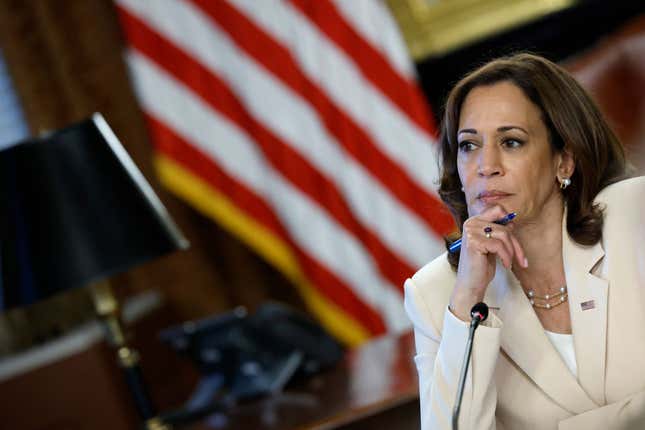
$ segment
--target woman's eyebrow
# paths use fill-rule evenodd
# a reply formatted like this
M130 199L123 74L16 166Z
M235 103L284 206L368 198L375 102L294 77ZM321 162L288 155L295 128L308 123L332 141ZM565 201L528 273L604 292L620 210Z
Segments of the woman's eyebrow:
M507 126L502 126L497 128L498 133L499 132L503 132L515 129L519 130L525 133L525 134L529 134L525 129L519 126L513 125L505 125ZM463 133L472 134L477 134L477 130L475 129L469 128L471 129L465 129L459 130L457 134L459 135Z
M523 128L519 126L511 125L507 125L509 126L502 126L497 129L498 132L503 132L515 129L517 129L523 132L528 135L528 132Z
M472 134L477 134L477 130L473 129L461 129L463 130L459 130L457 134L467 133Z

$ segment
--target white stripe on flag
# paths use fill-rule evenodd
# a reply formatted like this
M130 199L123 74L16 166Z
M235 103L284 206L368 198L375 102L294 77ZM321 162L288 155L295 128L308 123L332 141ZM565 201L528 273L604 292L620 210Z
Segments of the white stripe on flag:
M409 322L403 311L400 294L395 286L391 285L381 277L364 247L341 227L306 196L287 182L264 161L257 148L246 132L220 115L184 86L143 56L134 51L127 58L133 72L138 95L146 111L166 124L205 153L231 175L265 198L284 223L293 238L306 253L332 271L351 288L360 299L381 313L389 330L397 331L409 326Z
M144 12L137 0L123 0L119 2L149 23L154 28L224 80L241 99L254 116L283 140L295 149L340 189L361 223L377 233L394 252L402 257L413 267L420 266L441 252L442 244L417 216L400 204L359 164L345 155L333 137L329 135L307 101L295 94L279 80L238 49L228 36L198 10L191 5L175 1L166 1L166 8L152 8ZM189 33L183 28L192 28Z
M369 42L376 50L380 51L383 56L387 58L396 71L410 81L416 78L416 74L405 44L395 22L383 0L331 0L347 22L351 24L353 28L359 32L362 38Z
M435 187L438 176L436 157L436 148L425 132L421 130L383 94L372 86L363 77L352 61L330 41L298 11L285 2L278 0L265 0L259 3L254 0L236 0L235 5L275 38L294 55L305 73L315 82L372 137L381 150L400 165L429 193L436 195Z

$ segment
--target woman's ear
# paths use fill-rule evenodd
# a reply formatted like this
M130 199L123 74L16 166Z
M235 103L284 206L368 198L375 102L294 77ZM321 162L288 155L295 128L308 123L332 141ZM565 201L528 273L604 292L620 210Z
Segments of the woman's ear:
M575 160L572 152L566 147L561 151L559 156L558 169L558 176L565 178L571 178L575 170Z

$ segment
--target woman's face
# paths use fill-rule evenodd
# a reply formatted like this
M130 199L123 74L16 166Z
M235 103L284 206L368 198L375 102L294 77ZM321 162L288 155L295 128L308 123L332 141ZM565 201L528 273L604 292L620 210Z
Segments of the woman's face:
M567 169L573 169L572 159L565 153L559 153L551 148L546 127L541 118L541 111L524 94L520 88L509 82L505 81L491 85L474 87L467 96L461 108L457 139L459 149L457 161L458 171L465 193L469 216L477 215L490 206L498 204L508 212L518 212L518 220L527 221L535 219L547 204L562 204L556 176L569 176Z

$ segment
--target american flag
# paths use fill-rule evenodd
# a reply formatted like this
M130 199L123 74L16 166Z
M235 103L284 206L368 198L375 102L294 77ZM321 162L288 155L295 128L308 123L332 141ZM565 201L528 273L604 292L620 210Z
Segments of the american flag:
M419 267L444 250L442 236L453 230L453 221L436 194L437 169L433 118L415 81L414 69L390 12L380 0L117 0L117 8L128 46L127 59L136 93L143 109L156 150L156 167L165 186L239 237L291 279L314 314L334 335L352 345L387 331L398 332L409 325L402 306L402 283Z

